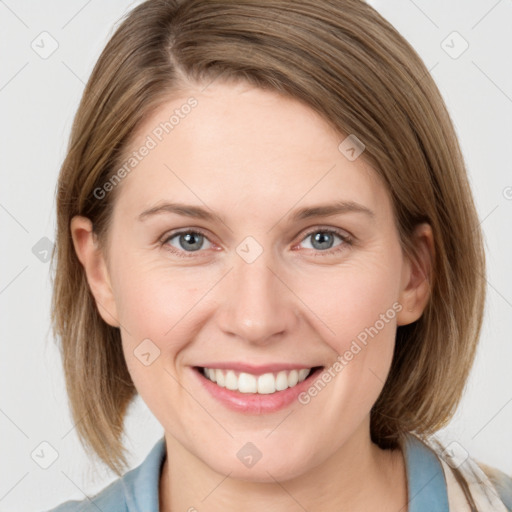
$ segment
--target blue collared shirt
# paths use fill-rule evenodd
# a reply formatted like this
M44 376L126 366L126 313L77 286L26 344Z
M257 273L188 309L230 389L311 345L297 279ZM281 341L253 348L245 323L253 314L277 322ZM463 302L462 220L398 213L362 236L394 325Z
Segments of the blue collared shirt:
M73 500L65 502L48 512L117 512L159 512L159 484L162 467L166 454L165 438L163 436L155 445L142 463L112 483L91 499L87 498L81 501ZM404 447L404 455L406 467L409 502L408 512L449 512L447 489L443 468L437 456L434 451L413 435L407 435ZM506 506L512 506L509 502Z

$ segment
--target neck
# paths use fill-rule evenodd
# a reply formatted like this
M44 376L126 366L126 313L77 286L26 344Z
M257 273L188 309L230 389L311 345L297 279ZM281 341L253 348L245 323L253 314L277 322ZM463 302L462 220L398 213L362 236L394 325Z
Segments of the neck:
M160 512L174 512L179 510L194 511L223 512L238 511L242 502L244 511L253 512L264 510L276 512L313 510L362 512L370 510L407 512L407 478L402 450L382 450L370 440L369 432L366 436L357 435L352 438L320 465L310 469L299 476L285 481L265 483L234 479L216 472L189 452L173 437L166 433L167 454L160 480Z

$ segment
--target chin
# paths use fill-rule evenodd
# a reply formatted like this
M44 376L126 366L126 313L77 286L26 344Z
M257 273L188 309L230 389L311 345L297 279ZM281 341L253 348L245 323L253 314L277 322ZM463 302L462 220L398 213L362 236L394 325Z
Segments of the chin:
M305 466L305 455L295 452L292 458L286 452L279 450L273 450L272 455L267 457L262 453L261 458L255 462L248 461L247 465L240 461L237 455L233 458L224 457L222 461L218 460L211 464L207 461L205 461L213 470L222 475L229 475L230 478L242 481L260 483L269 483L282 482L293 479L301 475L307 471L309 466L314 468L315 464ZM244 458L242 453L241 458Z

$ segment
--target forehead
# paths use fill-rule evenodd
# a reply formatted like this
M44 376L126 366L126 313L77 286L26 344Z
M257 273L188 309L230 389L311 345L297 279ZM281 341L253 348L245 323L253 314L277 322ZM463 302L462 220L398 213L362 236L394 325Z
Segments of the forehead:
M122 181L119 202L121 208L132 210L150 206L157 201L173 200L219 206L226 209L243 207L244 212L263 213L271 207L291 208L294 204L342 199L362 202L375 208L388 202L387 191L375 172L361 157L352 161L338 148L347 135L339 134L322 118L309 107L294 99L244 84L215 83L202 90L199 86L181 93L160 106L141 126L128 149L128 154L138 153L137 162Z

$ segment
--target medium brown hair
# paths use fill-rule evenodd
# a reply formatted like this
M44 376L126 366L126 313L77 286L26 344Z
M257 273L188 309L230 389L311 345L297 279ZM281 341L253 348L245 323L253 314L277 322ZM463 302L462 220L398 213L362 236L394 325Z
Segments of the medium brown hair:
M463 159L449 114L434 82L418 55L397 31L370 6L359 0L149 0L134 8L121 23L100 56L86 86L73 124L68 149L58 180L54 291L52 301L52 326L60 344L70 408L81 442L119 475L127 468L122 439L127 408L137 393L124 360L119 329L107 325L100 316L72 242L69 223L74 215L89 217L100 240L107 231L118 188L99 201L92 192L112 178L140 124L178 90L186 90L187 83L209 84L213 79L241 81L297 99L316 111L341 134L353 134L365 144L364 158L384 180L391 196L400 240L406 254L414 258L413 230L419 223L428 222L434 233L435 253L430 281L431 295L422 317L410 325L398 327L395 351L389 376L371 412L371 439L383 448L394 448L408 431L424 437L445 425L453 415L461 397L474 358L483 315L485 262L481 233Z

